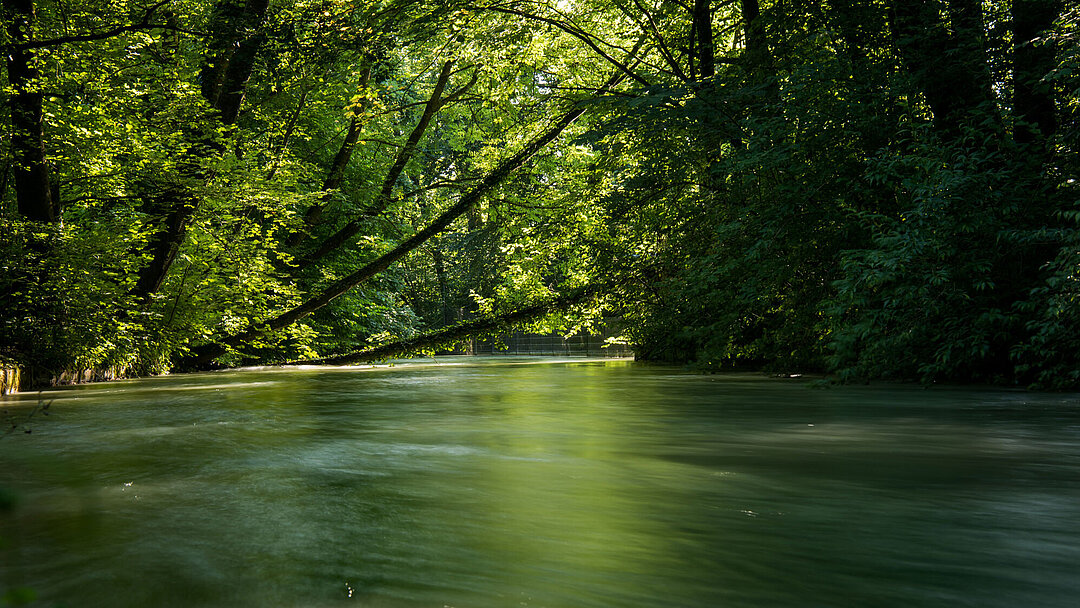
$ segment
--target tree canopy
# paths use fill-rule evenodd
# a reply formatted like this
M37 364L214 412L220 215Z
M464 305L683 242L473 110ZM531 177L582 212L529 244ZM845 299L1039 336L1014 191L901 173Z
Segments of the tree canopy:
M30 382L64 381L87 371L98 377L302 359L333 360L438 342L529 320L574 331L607 316L621 316L638 357L715 369L740 367L827 371L847 380L876 378L977 381L1064 388L1080 386L1077 172L1080 13L1059 0L756 1L752 0L245 0L3 0L3 170L0 181L0 355L21 364Z

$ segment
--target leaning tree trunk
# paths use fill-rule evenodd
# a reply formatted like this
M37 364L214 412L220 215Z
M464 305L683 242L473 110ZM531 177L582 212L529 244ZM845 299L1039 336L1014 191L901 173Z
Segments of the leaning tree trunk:
M405 168L414 156L423 137L434 116L449 102L461 96L475 81L475 75L473 81L448 96L443 95L452 73L453 61L446 61L443 66L421 116L395 160L385 176L380 190L375 199L362 215L351 220L333 234L324 240L309 254L303 257L300 267L306 268L342 246L359 233L363 226L363 220L372 218L383 212L393 201L392 195L397 182Z
M306 239L310 230L320 223L326 203L330 200L332 193L340 187L367 118L367 112L371 104L368 89L372 73L372 67L370 63L362 72L359 85L362 98L352 114L345 137L329 167L322 188L323 196L305 211L304 220L306 230L298 232L287 241L287 245L294 248Z
M211 22L213 28L204 66L200 74L201 90L205 99L217 113L219 122L227 126L235 123L247 84L254 66L257 53L264 38L260 30L269 0L224 0L217 8ZM152 259L140 272L133 294L139 300L144 302L160 289L184 241L188 224L198 209L201 201L187 184L163 188L149 195L145 211L160 222L147 247ZM198 159L199 152L218 150L220 146L215 142L204 139L192 143L181 166L181 179L195 181L208 179Z
M250 342L266 334L289 326L325 306L342 295L378 275L402 258L445 230L456 220L523 166L537 153L555 140L586 111L584 107L578 107L564 114L546 131L531 141L515 154L498 165L455 204L446 210L431 223L392 249L351 274L340 279L303 303L268 320L257 324L240 333L194 348L180 367L188 369L206 368L216 358L234 348ZM623 80L620 75L609 80L598 92L605 92Z
M288 364L354 365L417 353L426 350L449 346L465 339L508 328L549 314L580 302L603 295L607 288L602 285L589 285L573 290L566 294L542 301L508 312L466 320L411 339L400 340L344 354L316 359L292 361Z

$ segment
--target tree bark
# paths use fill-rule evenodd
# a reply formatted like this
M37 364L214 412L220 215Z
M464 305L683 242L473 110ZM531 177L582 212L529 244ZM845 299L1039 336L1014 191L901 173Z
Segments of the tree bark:
M941 134L951 139L959 137L965 124L977 124L983 121L973 121L980 106L991 101L990 81L985 59L982 24L981 5L978 0L949 0L949 11L955 32L950 35L942 20L940 0L892 0L890 4L890 27L894 41L904 63L924 95L932 113L934 125Z
M1052 25L1060 13L1062 3L1058 0L1014 0L1012 8L1013 60L1013 113L1018 122L1014 130L1014 139L1017 143L1028 144L1051 137L1058 129L1053 87L1042 79L1056 66L1056 53L1052 43L1036 42Z
M699 62L700 77L704 79L712 78L715 74L715 53L712 29L711 0L695 0L692 19L694 35Z
M36 66L34 52L22 46L32 41L36 18L33 0L3 0L2 6L10 23L8 32L11 42L8 46L6 64L9 84L12 90L9 103L12 126L12 173L19 215L31 220L50 223L58 220L59 212L53 193L44 147L44 94L38 89L40 76Z
M206 61L200 74L201 90L205 99L218 113L218 121L227 126L235 123L246 85L254 66L254 61L263 39L260 29L269 0L224 0L218 7L212 23L216 28L208 45ZM144 302L161 287L184 241L188 224L198 209L200 201L197 195L185 186L163 188L161 193L151 195L152 199L146 208L149 215L165 218L147 244L152 260L141 269L133 293L137 299ZM208 178L194 154L194 150L219 150L220 146L212 140L205 139L195 142L184 154L189 157L182 165L183 178L201 180Z

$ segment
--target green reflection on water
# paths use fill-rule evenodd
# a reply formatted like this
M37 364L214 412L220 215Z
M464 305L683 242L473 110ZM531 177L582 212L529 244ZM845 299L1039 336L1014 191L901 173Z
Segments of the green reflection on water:
M31 434L0 442L0 483L22 497L19 509L3 517L0 586L32 586L44 600L82 606L295 605L429 606L1071 606L1080 588L1073 574L1080 555L1080 422L1074 397L957 389L932 391L903 387L809 390L803 383L748 376L701 376L620 361L557 363L520 359L365 369L242 371L98 385L54 392L53 414Z

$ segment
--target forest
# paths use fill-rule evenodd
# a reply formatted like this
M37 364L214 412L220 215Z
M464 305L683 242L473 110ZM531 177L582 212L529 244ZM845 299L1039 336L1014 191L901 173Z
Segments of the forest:
M292 361L356 362L440 346L512 325L575 334L616 316L638 358L699 368L825 372L840 381L980 382L1050 389L1080 389L1080 44L1080 10L1057 0L2 0L4 53L0 159L0 361L21 368L23 386Z

